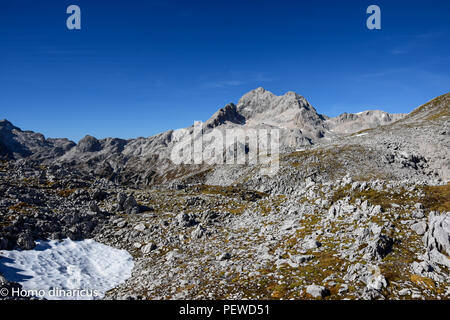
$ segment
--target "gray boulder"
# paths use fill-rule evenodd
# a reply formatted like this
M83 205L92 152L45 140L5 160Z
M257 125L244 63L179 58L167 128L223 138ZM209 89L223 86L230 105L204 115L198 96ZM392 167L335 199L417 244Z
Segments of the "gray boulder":
M148 243L150 244L146 244L145 246L141 247L141 252L144 254L149 254L149 253L157 248L156 244L152 243Z
M218 257L219 262L220 261L222 261L231 259L231 254L227 252L222 254Z
M142 232L146 229L146 226L142 223L137 224L134 228L134 230L136 230Z
M423 235L426 231L427 226L426 222L422 221L411 225L411 229L419 235Z
M425 217L424 211L421 209L417 209L412 212L412 216L417 219L421 219Z
M192 226L196 224L196 220L195 219L192 215L182 212L175 217L176 224L177 224L182 227L188 227Z
M322 244L318 241L314 239L308 239L302 243L302 248L306 250L310 250L319 248L321 245Z
M306 292L315 298L322 298L328 296L330 293L330 291L326 288L325 287L313 284L314 285L310 285L306 288Z
M23 250L30 250L34 249L36 245L32 236L28 233L23 233L25 234L22 234L18 237L17 242L18 247Z
M139 204L136 201L133 195L127 195L123 193L118 193L117 198L118 205L117 207L117 211L123 211L127 214L136 214L141 212L141 208Z

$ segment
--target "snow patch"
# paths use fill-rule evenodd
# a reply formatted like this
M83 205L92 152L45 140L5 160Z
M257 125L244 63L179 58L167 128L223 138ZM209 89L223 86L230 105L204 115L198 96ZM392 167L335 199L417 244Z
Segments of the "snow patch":
M127 251L113 248L102 244L90 239L81 241L73 241L66 239L61 241L56 240L46 241L36 241L37 247L32 250L13 250L0 252L0 271L8 280L20 283L24 290L43 290L51 294L45 294L45 299L58 300L68 299L87 300L103 298L105 292L117 286L130 277L134 264L132 257ZM97 290L98 296L73 297L53 296L50 290L55 288L63 290Z

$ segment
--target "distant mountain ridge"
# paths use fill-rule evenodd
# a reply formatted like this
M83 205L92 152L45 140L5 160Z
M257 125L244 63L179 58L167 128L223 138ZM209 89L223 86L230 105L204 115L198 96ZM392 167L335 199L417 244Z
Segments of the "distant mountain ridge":
M91 136L86 136L76 144L68 139L47 139L41 134L19 129L6 120L1 120L0 125L0 156L9 159L19 159L24 158L52 163L66 163L79 166L89 171L110 177L126 171L126 179L134 179L135 183L149 183L153 181L167 181L167 171L179 169L172 168L169 160L171 151L174 145L193 133L193 126L183 129L171 130L146 138L129 139L109 138L99 140ZM205 130L236 128L248 129L253 128L268 128L280 130L280 143L282 152L318 143L323 139L333 139L362 130L392 123L403 118L405 114L393 114L381 111L366 111L354 114L345 113L339 116L331 118L321 114L302 96L290 91L280 97L260 87L243 95L236 105L231 103L220 109L205 122Z
M5 119L6 120L0 120L0 155L7 158L14 159L30 157L34 159L51 159L61 156L76 145L75 143L65 138L60 139L50 138L45 138L42 134L31 131L23 131Z

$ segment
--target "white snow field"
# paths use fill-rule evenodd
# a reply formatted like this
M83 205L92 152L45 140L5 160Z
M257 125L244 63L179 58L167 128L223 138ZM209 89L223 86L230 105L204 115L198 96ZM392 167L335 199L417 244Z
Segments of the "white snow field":
M37 296L52 300L62 300L66 299L87 300L98 299L104 296L105 292L117 286L130 277L134 263L131 255L126 251L104 245L93 240L73 241L67 239L60 241L55 240L47 241L36 241L36 249L30 250L0 251L0 271L8 280L20 283L24 290L41 290Z

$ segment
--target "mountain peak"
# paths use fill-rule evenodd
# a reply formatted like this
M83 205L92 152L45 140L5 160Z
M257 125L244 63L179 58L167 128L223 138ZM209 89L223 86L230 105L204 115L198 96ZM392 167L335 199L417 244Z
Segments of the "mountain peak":
M93 152L100 151L102 147L101 146L100 142L94 137L90 135L87 135L79 141L76 148L82 152Z
M237 111L247 119L266 113L271 113L267 116L272 117L278 115L288 110L292 110L294 112L304 109L311 109L311 106L305 98L293 91L289 91L282 96L278 96L269 91L268 91L261 87L258 87L242 96L237 105Z
M247 93L263 93L267 91L262 87L257 87L257 88L250 91Z
M2 119L1 121L0 119L0 125L12 125L12 123L6 119Z
M0 130L5 130L10 131L14 129L19 130L21 130L15 126L9 121L6 119L2 119L4 120L0 120Z
M267 90L262 87L258 87L246 93L241 97L241 99L245 97L251 97L265 95L265 94L269 95L273 95L273 93Z

